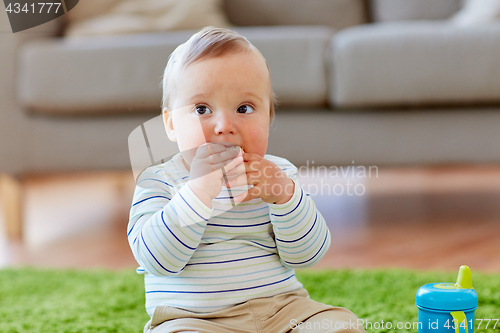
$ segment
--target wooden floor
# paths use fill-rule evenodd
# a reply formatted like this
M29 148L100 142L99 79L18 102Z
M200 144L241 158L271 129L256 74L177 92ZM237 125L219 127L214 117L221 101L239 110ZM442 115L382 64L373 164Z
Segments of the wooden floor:
M332 233L332 244L327 254L314 268L360 268L391 267L427 270L457 270L460 265L467 264L472 270L500 273L500 166L448 166L417 168L379 168L377 174L362 178L327 179L326 184L321 182L325 175L319 176L310 170L301 174L300 182L313 196ZM0 267L15 266L90 268L132 269L137 266L127 243L126 228L134 185L132 173L119 172L80 173L37 176L33 175L23 178L24 192L25 238L23 243L8 241L0 227ZM341 187L334 184L343 184L346 191L347 180L357 185L358 195L340 191ZM313 184L319 185L322 191L317 191Z

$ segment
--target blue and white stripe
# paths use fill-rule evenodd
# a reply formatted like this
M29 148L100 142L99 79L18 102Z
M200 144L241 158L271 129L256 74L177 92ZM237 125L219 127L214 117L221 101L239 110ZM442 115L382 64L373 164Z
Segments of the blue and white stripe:
M321 259L330 245L330 234L324 220L311 199L296 182L297 168L285 159L269 155L264 157L280 167L296 184L292 199L284 205L267 204L258 198L238 205L226 211L231 204L228 191L224 188L213 202L213 210L206 207L186 185L189 175L178 154L168 162L146 169L139 178L134 195L127 234L130 246L139 266L137 273L145 274L146 308L151 317L157 305L167 305L198 312L210 312L229 307L256 297L267 297L301 288L302 284L295 277L294 268L310 267Z

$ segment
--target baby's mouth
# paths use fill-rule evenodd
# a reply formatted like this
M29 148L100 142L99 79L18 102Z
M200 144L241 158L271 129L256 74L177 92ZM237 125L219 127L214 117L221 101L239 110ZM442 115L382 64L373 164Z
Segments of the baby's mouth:
M242 147L238 145L234 145L226 148L228 149L226 150L231 150L240 151L241 149L242 153L244 151Z
M228 150L241 150L243 153L244 151L243 147L234 143L226 142L219 142L219 144L221 144L225 146Z

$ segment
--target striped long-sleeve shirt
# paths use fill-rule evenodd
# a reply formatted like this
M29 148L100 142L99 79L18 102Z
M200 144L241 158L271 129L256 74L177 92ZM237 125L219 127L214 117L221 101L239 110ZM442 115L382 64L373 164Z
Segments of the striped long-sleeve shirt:
M310 267L320 260L330 245L330 233L321 214L317 210L313 201L296 182L297 168L285 159L269 155L264 157L280 167L296 184L292 198L285 204L267 204L259 198L232 206L228 190L224 187L212 204L211 209L202 203L186 184L189 179L189 173L184 166L178 153L169 162L147 168L139 177L134 195L128 228L128 239L133 253L139 265L138 273L145 274L146 304L147 313L152 316L157 305L173 306L196 312L212 312L258 297L267 297L302 288L302 284L295 277L294 268ZM245 190L231 189L234 196Z

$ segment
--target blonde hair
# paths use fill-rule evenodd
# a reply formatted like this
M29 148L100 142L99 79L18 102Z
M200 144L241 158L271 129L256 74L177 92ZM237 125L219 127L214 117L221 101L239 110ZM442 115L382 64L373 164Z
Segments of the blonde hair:
M175 78L179 73L183 69L193 62L204 59L218 57L233 52L255 51L260 54L257 48L249 42L246 38L231 30L209 26L204 28L189 38L189 40L178 46L170 55L164 73L162 83L163 87L162 110L168 109L170 94L173 88ZM273 119L276 107L278 103L274 92L270 88L270 118ZM266 65L269 71L269 67L266 61Z

